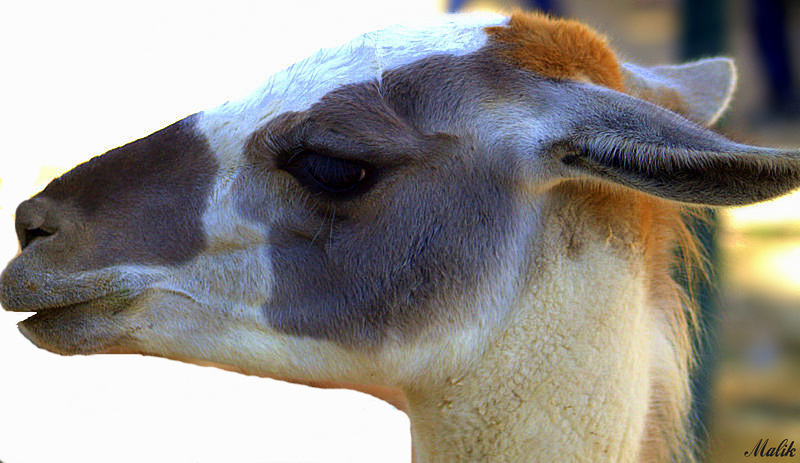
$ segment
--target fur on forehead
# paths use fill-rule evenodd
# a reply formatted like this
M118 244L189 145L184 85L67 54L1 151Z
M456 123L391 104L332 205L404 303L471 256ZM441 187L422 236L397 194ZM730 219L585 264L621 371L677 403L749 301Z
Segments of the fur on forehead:
M606 38L589 27L574 20L554 19L542 14L517 12L513 14L507 25L487 28L495 44L500 45L500 53L516 65L554 79L588 80L593 83L623 92L623 79L618 59L608 45Z
M392 26L383 30L364 34L339 47L321 50L309 57L271 76L261 88L241 99L228 102L212 110L204 112L199 124L215 148L230 148L233 144L234 151L239 153L247 136L279 114L306 110L325 95L338 88L355 83L380 80L384 73L436 54L465 55L481 49L488 41L487 27L505 24L509 19L502 15L486 13L473 13L454 15L442 15L418 24Z
M454 15L443 15L412 25L397 25L361 35L338 47L322 49L309 57L271 76L261 88L238 101L229 102L211 111L224 113L250 111L256 107L268 110L268 114L278 114L290 111L303 111L332 90L350 84L381 78L384 72L400 67L434 54L464 55L476 51L485 45L488 39L485 28L507 23L508 18L502 15L487 13L470 13Z

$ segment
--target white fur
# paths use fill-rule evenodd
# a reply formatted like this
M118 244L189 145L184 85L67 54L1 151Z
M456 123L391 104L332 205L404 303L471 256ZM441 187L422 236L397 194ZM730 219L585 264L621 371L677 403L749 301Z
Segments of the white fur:
M394 26L381 31L364 34L339 47L321 50L309 57L270 77L262 87L243 99L229 102L200 114L197 126L208 138L213 152L221 157L222 167L235 166L249 136L277 115L289 111L304 111L329 92L344 85L380 79L383 72L402 66L434 54L464 55L475 51L484 46L488 38L483 28L507 22L507 17L491 14L468 14L455 16L442 16L435 22L418 27Z

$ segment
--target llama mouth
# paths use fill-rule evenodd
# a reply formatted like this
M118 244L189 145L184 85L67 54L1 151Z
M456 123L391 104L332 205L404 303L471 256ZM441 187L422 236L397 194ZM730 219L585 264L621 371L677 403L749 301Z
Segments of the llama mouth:
M30 317L18 323L18 328L23 335L36 346L58 354L66 355L99 353L107 350L117 344L122 334L127 331L124 327L124 316L120 316L132 303L132 298L112 296L69 305L26 311L35 313Z
M114 305L114 302L128 301L132 299L132 292L127 290L119 290L108 293L83 299L69 300L47 303L35 304L37 303L19 304L9 301L3 301L3 307L6 311L24 313L35 313L29 319L41 314L62 312L72 307L89 304L96 305Z
M109 268L72 272L48 269L43 270L40 262L31 262L30 253L24 252L12 260L0 275L0 303L5 311L42 313L52 311L60 311L65 308L83 304L103 304L111 300L130 300L155 280L163 276L154 272L147 273L123 268Z
M34 315L29 319L41 314L62 311L74 306L85 303L89 303L97 298L93 298L92 300L82 301L72 303L37 306L16 306L9 304L3 304L3 308L7 311L21 313L33 313Z

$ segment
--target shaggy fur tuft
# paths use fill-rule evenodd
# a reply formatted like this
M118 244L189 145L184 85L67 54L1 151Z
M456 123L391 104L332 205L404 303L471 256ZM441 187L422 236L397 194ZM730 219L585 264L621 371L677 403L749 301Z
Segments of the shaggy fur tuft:
M501 45L501 53L518 65L544 76L557 79L587 80L619 91L623 91L623 78L619 62L615 54L608 46L606 38L587 26L574 20L554 19L542 14L517 12L513 14L507 26L487 27L487 31L494 42Z

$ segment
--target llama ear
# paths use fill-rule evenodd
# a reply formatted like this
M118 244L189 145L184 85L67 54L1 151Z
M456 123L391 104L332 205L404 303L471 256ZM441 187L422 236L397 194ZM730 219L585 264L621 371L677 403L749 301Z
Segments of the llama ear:
M622 68L627 92L631 95L674 111L701 125L709 126L715 123L728 106L736 85L736 70L733 60L726 58L712 58L679 65L643 67L628 63L623 64Z
M550 154L566 168L566 175L591 176L639 190L652 195L680 202L711 205L743 205L780 196L800 186L800 151L765 148L735 143L668 110L625 94L593 85L576 84L567 90L562 87L559 114L566 115L565 133L552 146Z

